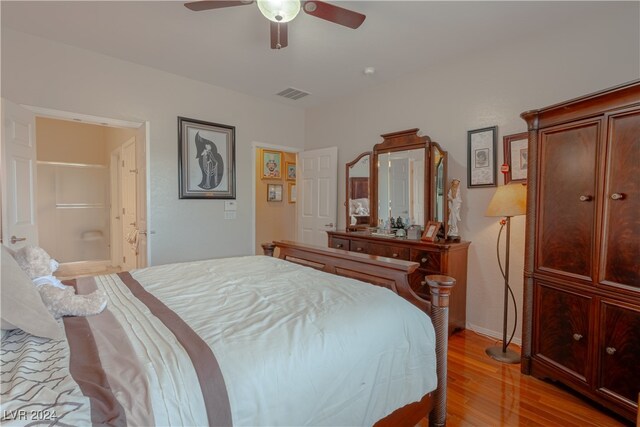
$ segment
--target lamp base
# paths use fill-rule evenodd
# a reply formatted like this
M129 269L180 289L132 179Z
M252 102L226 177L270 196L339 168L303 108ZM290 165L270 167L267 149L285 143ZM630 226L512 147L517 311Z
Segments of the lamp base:
M496 360L505 363L515 364L520 363L520 355L514 351L507 348L505 353L503 351L502 346L493 346L495 347L490 347L485 350L487 355Z

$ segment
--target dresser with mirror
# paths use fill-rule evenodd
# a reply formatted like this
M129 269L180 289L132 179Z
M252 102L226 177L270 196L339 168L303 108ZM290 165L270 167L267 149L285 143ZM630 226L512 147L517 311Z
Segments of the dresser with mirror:
M346 230L328 231L329 247L367 254L401 259L417 262L420 266L410 278L411 285L415 292L423 298L430 299L429 288L425 281L425 275L441 274L453 277L458 281L452 292L450 303L450 333L465 328L466 310L467 253L470 242L464 241L453 242L447 240L447 194L448 190L447 165L447 152L427 136L418 136L418 128L381 135L384 140L373 147L373 151L362 153L346 166L346 199L345 204ZM427 224L440 226L439 231L432 236L433 241L421 240L422 230Z

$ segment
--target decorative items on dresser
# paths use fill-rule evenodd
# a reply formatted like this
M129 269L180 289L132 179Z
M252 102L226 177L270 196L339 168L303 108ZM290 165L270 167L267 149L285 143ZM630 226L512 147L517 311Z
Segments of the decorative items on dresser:
M456 287L451 291L450 302L449 333L464 329L466 321L466 290L467 268L467 255L470 242L448 243L436 243L397 237L381 237L373 235L370 231L328 231L329 247L367 254L411 261L419 263L420 267L413 273L409 277L411 288L421 297L430 300L429 286L424 278L428 275L443 275L453 277L456 281Z
M528 202L527 211L522 369L523 373L562 382L633 422L636 418L640 388L640 80L549 107L523 113L529 132Z

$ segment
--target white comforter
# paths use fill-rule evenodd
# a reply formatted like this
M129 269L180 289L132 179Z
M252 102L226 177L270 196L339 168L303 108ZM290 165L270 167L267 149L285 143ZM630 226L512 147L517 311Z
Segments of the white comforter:
M228 390L234 425L242 426L265 425L370 425L407 403L420 400L422 396L436 388L435 335L428 316L387 289L324 273L274 258L255 256L159 266L133 272L132 276L185 320L212 348L220 365Z

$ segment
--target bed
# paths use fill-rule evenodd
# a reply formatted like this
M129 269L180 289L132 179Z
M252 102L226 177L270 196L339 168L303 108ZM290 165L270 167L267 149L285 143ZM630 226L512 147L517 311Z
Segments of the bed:
M413 263L288 242L263 245L268 256L241 257L156 266L124 273L78 279L66 283L82 294L101 288L109 297L108 309L96 316L63 318L64 336L59 339L42 338L18 329L3 332L0 354L2 370L2 420L19 426L37 422L64 425L110 424L117 425L414 425L430 412L430 425L445 425L446 384L447 306L451 282L443 277L432 279L432 303L422 300L411 291L406 277L418 267ZM435 329L424 312L431 312Z

